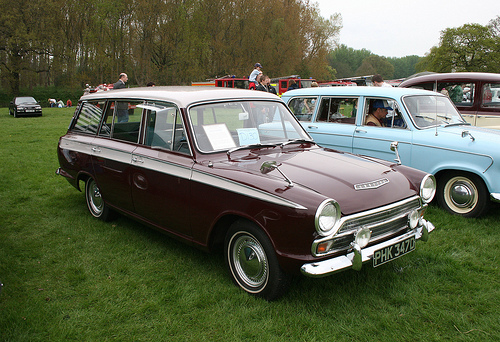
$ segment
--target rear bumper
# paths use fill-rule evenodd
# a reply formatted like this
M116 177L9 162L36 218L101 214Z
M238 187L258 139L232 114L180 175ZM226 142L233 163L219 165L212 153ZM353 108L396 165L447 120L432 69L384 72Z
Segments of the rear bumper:
M422 224L417 228L402 235L369 247L362 249L354 247L348 254L317 262L309 263L302 265L301 270L302 274L311 277L321 277L326 276L349 269L353 269L360 270L362 264L372 260L375 252L381 249L403 241L413 236L417 240L422 239L420 240L426 241L429 233L435 229L434 224L422 219Z

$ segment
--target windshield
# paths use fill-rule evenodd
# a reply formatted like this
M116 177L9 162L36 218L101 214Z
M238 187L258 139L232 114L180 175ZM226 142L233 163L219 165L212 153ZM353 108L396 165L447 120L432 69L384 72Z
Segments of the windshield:
M15 101L16 104L29 103L36 103L36 100L32 97L17 97Z
M189 119L194 132L194 138L199 149L203 152L225 151L243 146L279 144L295 139L301 139L310 140L310 138L293 116L281 102L263 101L236 101L230 102L207 104L191 107L188 112Z
M416 126L419 128L427 128L441 125L456 124L466 124L466 123L454 106L448 97L443 96L423 95L417 96L408 96L404 97L403 101Z

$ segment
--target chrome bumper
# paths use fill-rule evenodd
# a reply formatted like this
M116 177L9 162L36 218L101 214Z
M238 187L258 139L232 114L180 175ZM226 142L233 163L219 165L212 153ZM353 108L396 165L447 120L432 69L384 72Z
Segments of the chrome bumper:
M301 270L302 274L311 277L324 277L344 270L351 269L360 270L362 264L371 260L375 252L376 251L395 244L411 237L414 236L416 241L417 240L427 241L428 235L431 232L435 229L434 225L428 221L422 219L422 224L415 229L402 235L375 245L362 249L354 247L352 252L348 253L348 254L317 262L309 263L302 265Z
M500 193L491 193L490 196L491 200L496 202L500 202Z

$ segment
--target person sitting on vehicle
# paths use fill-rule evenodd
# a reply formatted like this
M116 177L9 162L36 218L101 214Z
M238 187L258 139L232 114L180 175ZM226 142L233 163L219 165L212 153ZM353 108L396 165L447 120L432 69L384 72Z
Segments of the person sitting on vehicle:
M392 107L389 106L386 101L377 99L373 101L371 111L366 118L366 125L371 126L384 127L386 126L384 120L387 114L388 114L388 110L392 110Z
M256 63L254 66L254 70L251 73L249 77L249 89L253 89L252 90L256 88L258 84L258 80L257 77L262 74L261 67L262 69L262 65L260 63Z

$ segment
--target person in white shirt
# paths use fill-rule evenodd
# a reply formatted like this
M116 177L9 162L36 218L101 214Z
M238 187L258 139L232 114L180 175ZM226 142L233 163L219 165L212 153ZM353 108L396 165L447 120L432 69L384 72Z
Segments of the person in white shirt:
M380 74L374 74L371 79L374 86L379 87L392 87L391 85L385 82Z
M251 73L249 77L249 89L254 89L256 88L258 84L257 77L258 75L262 74L261 68L262 70L262 66L259 62L254 65L254 69Z

